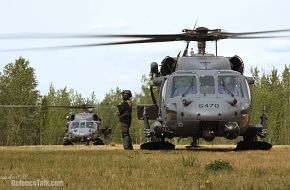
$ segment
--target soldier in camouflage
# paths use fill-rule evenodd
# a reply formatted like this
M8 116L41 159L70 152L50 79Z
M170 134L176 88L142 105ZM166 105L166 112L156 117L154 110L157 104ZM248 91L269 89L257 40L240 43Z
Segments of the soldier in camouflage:
M121 94L122 96L122 100L123 100L118 106L118 112L119 120L121 124L122 133L123 143L124 149L128 150L132 150L133 149L131 137L129 133L129 129L131 124L132 118L131 114L132 112L132 103L130 99L132 96L132 94L130 90L123 90Z

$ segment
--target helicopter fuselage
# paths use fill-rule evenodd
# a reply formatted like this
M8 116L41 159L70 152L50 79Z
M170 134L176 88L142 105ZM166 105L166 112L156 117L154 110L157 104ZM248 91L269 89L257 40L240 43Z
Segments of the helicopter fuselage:
M248 83L247 82L246 77L235 71L227 70L194 70L190 71L177 71L166 77L160 89L160 102L161 120L167 130L171 131L173 137L184 137L193 136L210 141L216 136L222 136L231 139L243 134L248 129L249 123L249 116L251 105L251 101ZM233 86L226 86L224 79L231 80Z
M253 79L243 75L243 64L240 58L237 56L230 58L208 54L196 54L193 56L187 56L174 58L170 57L166 57L161 64L161 71L158 73L154 83L158 86L159 97L159 101L157 105L159 111L156 115L156 122L149 126L148 121L146 124L146 118L150 119L147 114L153 111L146 111L146 106L143 106L145 111L142 118L145 119L145 136L150 137L154 136L162 138L168 138L179 137L184 138L188 137L203 138L207 141L211 141L216 137L224 137L228 139L234 139L245 134L250 125L251 99L249 84L253 84ZM154 62L151 66L151 71L157 73L156 65Z
M89 113L81 113L73 115L72 119L68 123L67 140L70 142L83 142L94 141L100 138L100 121L94 119L93 114Z

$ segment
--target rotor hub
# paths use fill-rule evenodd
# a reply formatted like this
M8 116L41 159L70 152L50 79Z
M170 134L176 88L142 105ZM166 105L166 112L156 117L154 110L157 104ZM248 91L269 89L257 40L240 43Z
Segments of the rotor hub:
M208 28L204 27L198 27L198 29L197 27L195 31L199 34L207 34L209 30Z

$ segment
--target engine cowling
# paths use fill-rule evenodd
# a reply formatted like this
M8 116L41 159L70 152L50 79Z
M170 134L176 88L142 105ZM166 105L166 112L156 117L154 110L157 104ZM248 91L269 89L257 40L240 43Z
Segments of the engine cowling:
M93 120L96 121L100 121L100 119L97 114L94 114L93 116Z
M75 114L71 114L73 115L70 115L68 119L71 121L75 120Z
M231 64L231 69L235 71L240 72L242 75L244 71L244 64L242 60L239 56L235 55L235 56L229 58L229 60Z
M161 63L161 69L160 71L162 76L165 76L170 74L174 72L175 71L177 62L175 58L174 58L167 56Z

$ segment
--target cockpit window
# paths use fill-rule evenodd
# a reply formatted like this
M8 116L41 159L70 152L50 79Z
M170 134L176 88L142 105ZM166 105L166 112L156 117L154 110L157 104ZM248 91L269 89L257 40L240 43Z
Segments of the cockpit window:
M93 128L93 122L86 122L86 128Z
M85 128L85 122L81 122L80 124L80 128Z
M72 129L79 128L79 122L72 122L71 127Z
M173 79L173 86L172 90L171 97L179 96L187 94L195 94L197 93L197 89L196 78L195 76L175 76Z
M218 76L218 90L219 94L228 94L232 96L237 96L244 97L244 95L241 83L241 79L239 77L235 76Z
M200 93L203 94L215 94L215 88L214 77L212 76L201 76L199 77L200 85Z

